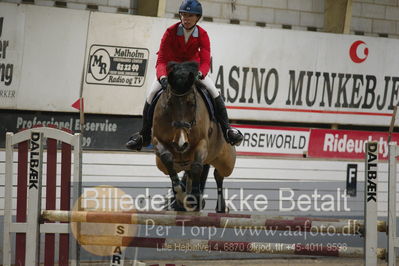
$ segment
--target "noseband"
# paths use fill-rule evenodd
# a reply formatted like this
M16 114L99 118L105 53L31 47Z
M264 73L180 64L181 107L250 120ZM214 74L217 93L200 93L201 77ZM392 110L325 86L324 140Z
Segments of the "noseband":
M174 90L170 87L169 89L171 94L176 97L183 97L189 94L190 92L191 94L191 90L196 88L191 88L184 93L180 94L177 93L173 91Z
M172 126L179 129L191 129L193 125L195 125L196 122L195 119L189 122L181 121L174 121L172 122Z

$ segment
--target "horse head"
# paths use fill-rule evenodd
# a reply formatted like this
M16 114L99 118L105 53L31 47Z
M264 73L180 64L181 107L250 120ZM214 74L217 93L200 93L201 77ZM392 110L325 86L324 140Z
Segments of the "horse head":
M190 132L196 121L196 97L194 87L195 89L195 78L198 73L198 64L195 62L186 62L182 63L170 62L168 65L168 81L169 85L168 88L170 96L169 101L169 107L172 111L173 117L172 126L174 129L174 133L172 145L175 150L180 153L187 151L190 147Z

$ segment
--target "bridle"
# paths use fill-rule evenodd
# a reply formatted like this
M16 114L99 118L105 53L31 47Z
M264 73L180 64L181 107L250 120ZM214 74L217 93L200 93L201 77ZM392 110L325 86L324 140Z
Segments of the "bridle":
M193 120L189 121L190 122L184 121L172 121L172 125L174 128L181 129L185 129L187 133L187 134L191 131L192 127L196 125L197 107L197 100L196 89L195 84L192 84L193 88L190 89L186 92L182 94L178 94L173 91L170 85L169 86L168 88L170 92L174 97L178 97L179 98L184 97L191 93L195 94L194 95L194 108L195 112Z

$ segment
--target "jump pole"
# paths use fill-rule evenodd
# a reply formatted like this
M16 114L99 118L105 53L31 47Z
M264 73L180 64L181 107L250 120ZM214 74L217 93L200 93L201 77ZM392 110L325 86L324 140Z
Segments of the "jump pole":
M149 221L151 225L164 226L193 226L223 228L241 228L265 230L294 231L325 233L330 233L333 227L334 233L353 234L359 234L363 232L364 228L363 224L358 220L346 219L322 219L301 217L273 216L259 215L255 217L230 217L229 215L209 216L183 215L183 213L175 214L163 214L139 212L140 213L128 212L111 212L89 211L69 211L47 210L42 212L41 218L46 221L97 223L111 223L148 225ZM386 223L380 220L376 226L377 230L381 232L386 232Z

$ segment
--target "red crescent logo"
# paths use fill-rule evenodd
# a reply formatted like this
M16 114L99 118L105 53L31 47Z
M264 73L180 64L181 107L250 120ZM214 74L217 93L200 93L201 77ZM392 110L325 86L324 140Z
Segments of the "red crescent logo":
M351 60L355 63L361 63L367 59L369 50L368 49L365 45L366 45L365 42L358 40L353 43L350 48L349 53ZM363 50L363 54L365 55L361 58L358 54L359 48L360 45L364 45Z

